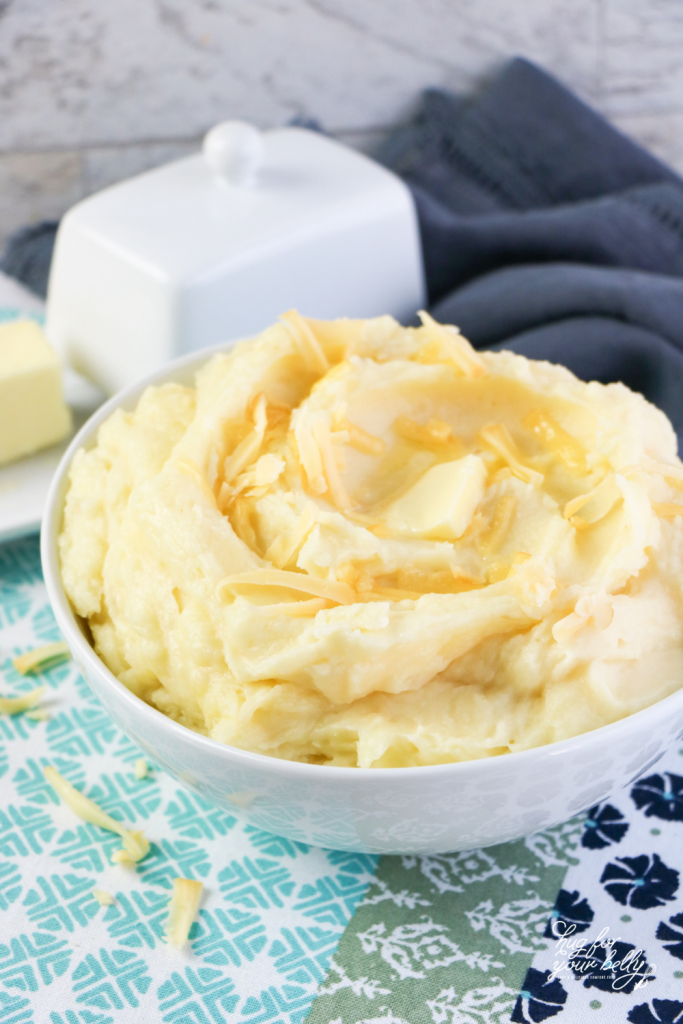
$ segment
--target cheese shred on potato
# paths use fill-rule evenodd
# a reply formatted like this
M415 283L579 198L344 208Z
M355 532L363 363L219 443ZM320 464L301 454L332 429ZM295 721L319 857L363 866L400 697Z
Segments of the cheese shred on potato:
M95 446L73 458L59 547L63 582L75 610L87 622L99 657L133 693L186 727L224 743L279 758L327 766L406 767L498 756L580 734L627 716L678 689L683 681L683 475L672 426L659 410L621 384L583 383L566 369L506 352L476 352L456 328L421 314L421 326L404 328L391 319L319 321L291 311L262 334L208 360L191 387L171 383L146 389L134 411L117 410L99 429ZM115 856L119 864L135 862L125 845Z

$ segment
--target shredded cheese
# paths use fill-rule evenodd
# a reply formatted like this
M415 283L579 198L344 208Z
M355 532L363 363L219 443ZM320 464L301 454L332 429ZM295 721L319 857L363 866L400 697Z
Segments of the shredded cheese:
M41 686L15 697L4 697L0 698L0 712L9 715L13 715L35 707L42 697L46 688Z
M417 600L424 595L419 592L389 587L377 587L377 585L368 596L376 597L382 600L398 601L405 600Z
M137 780L143 780L149 775L149 767L147 762L143 757L136 760L134 767L134 775Z
M402 414L392 423L392 430L399 436L408 441L426 446L447 446L455 451L463 451L462 442L453 435L451 426L443 421L434 418L429 420L427 424L421 424Z
M254 427L246 437L237 446L230 456L226 458L223 472L224 484L229 486L241 472L255 460L259 453L263 438L263 432Z
M614 610L608 595L598 593L582 597L577 601L573 612L557 622L552 629L552 634L555 641L561 643L567 640L582 628L592 621L597 628L602 630L608 627L613 620Z
M329 603L327 599L321 598L312 598L308 600L289 602L285 602L269 605L260 605L254 606L254 611L266 617L287 616L297 618L311 617L316 615L320 611L324 610L329 607Z
M418 311L428 343L417 352L416 361L427 362L451 362L465 377L476 378L487 373L486 365L467 340L454 328L440 324L424 311Z
M203 886L201 882L178 877L173 880L173 890L169 906L169 913L165 928L165 934L168 944L177 949L181 949L188 939L190 930L198 909L202 894Z
M622 496L615 482L614 474L610 474L598 485L590 491L573 499L566 504L563 513L564 518L570 522L576 529L584 529L594 524L606 516ZM576 515L581 510L581 516Z
M298 451L300 462L304 470L307 479L308 489L315 495L323 495L327 490L328 486L323 467L322 455L314 437L307 417L299 416L294 429L294 437Z
M223 481L219 495L219 501L222 507L238 492L231 485L241 473L257 459L268 424L267 399L265 393L261 392L254 396L248 407L248 411L254 424L253 428L224 461L223 468Z
M120 865L127 868L134 867L139 858L125 847L113 852L111 859L112 863ZM146 852L149 852L149 845L146 841L141 831L131 831L130 835L135 843L141 844L143 847L146 843Z
M529 560L532 556L527 552L523 551L519 551L515 553L512 562L512 566L520 565Z
M268 424L270 428L275 428L283 424L287 424L290 419L292 411L291 407L285 404L269 398L267 402L267 406Z
M338 580L348 585L361 596L371 590L375 579L365 566L360 567L350 561L339 564L335 571Z
M264 434L268 424L268 410L267 412L268 402L267 397L264 392L260 392L254 395L249 405L249 409L255 428L259 433Z
M665 518L674 518L679 516L683 516L683 505L681 504L668 502L652 502L652 508L658 516Z
M94 889L91 894L101 906L108 906L113 905L115 901L113 896L109 892L98 889Z
M385 523L377 522L368 516L347 509L344 512L345 517L351 521L359 524L379 538L394 538L402 536L401 531L393 528Z
M305 472L309 491L315 495L322 495L329 492L333 502L341 511L352 507L352 503L343 485L338 464L343 464L343 451L337 450L333 447L333 438L337 432L333 433L330 428L330 415L326 412L320 411L297 417L294 427L294 440L298 448L299 460ZM342 432L344 440L348 437L346 432Z
M178 470L187 475L192 477L201 489L210 505L216 505L216 497L198 467L190 460L179 459L176 464Z
M87 822L118 834L123 842L123 849L115 853L111 860L117 861L126 859L132 863L142 860L149 851L149 844L140 831L131 831L103 811L98 805L76 789L50 765L43 770L47 781L76 815ZM118 855L125 854L123 858Z
M336 569L337 577L352 586L357 592L359 600L416 600L428 594L456 592L456 588L482 586L486 581L481 577L476 577L455 565L451 565L447 570L428 572L416 569L400 570L396 573L374 578L366 569L357 566L350 562L345 562Z
M281 569L290 562L317 520L315 509L312 503L308 503L305 507L294 530L290 533L282 533L273 542L266 551L264 555L265 560Z
M41 721L49 720L51 716L47 710L43 708L35 708L37 709L26 711L24 717L32 720Z
M226 587L230 589L243 585L272 586L286 588L320 597L338 604L353 604L356 599L356 594L349 585L339 582L315 578L307 574L270 568L262 568L226 577L217 584L217 592Z
M252 498L259 498L266 494L269 489L270 485L259 486L251 487L244 492L245 497Z
M683 468L674 466L670 464L653 461L652 459L644 458L640 463L631 465L621 469L619 471L622 476L629 478L637 473L644 472L663 476L668 484L675 489L679 491L683 490Z
M314 374L322 375L326 374L330 368L329 363L318 341L306 320L295 310L291 310L281 316L280 319L294 341L299 352L303 357Z
M683 481L683 466L664 463L647 457L641 460L640 466L633 468L641 468L647 472L657 474L678 481ZM627 476L627 471L623 469L622 474Z
M508 563L495 561L488 566L486 573L487 577L487 583L491 584L502 581L507 578L510 572L510 566Z
M451 564L450 569L452 575L456 581L473 586L482 586L485 582L484 578L475 576L458 566L452 565Z
M490 523L488 531L481 538L480 543L491 553L495 553L498 549L508 532L515 514L517 506L516 498L512 495L504 495L497 501Z
M543 475L527 466L521 461L521 457L513 438L506 427L502 424L493 424L483 427L479 434L480 439L506 462L513 475L524 482L537 486L541 486L544 479Z
M559 425L550 414L540 409L535 409L522 419L522 425L532 432L541 445L561 460L570 472L580 474L587 474L587 454L586 449Z
M248 498L241 497L237 497L230 511L230 523L238 537L253 551L257 549L256 535L251 522L252 505Z
M55 642L27 652L13 660L13 665L18 672L25 674L36 671L40 672L70 657L70 653L67 644L63 642Z
M316 419L313 424L313 434L321 455L324 474L333 500L338 509L343 510L351 508L353 504L344 487L340 475L330 437L329 423L321 417Z
M346 431L348 435L348 444L360 453L369 455L378 456L384 452L385 448L384 442L380 439L347 420L349 419L343 418L340 425L342 431Z
M234 494L248 487L260 489L276 482L286 466L283 459L273 454L264 454L251 466L237 477L234 484Z

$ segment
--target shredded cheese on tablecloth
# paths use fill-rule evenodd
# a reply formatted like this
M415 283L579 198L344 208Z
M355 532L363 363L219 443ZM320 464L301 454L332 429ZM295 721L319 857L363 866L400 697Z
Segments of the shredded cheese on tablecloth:
M49 720L51 716L47 710L43 708L36 708L32 710L26 711L24 717L37 721L44 721Z
M165 928L165 933L168 944L177 949L182 948L186 942L202 896L203 886L201 882L179 877L173 879L173 891L169 906L169 914Z
M46 688L42 686L14 697L4 697L0 698L0 713L12 715L22 712L35 707L42 697Z
M27 652L13 660L13 664L16 670L22 674L37 671L41 671L71 657L67 643L61 642L55 642Z
M107 891L99 889L93 889L92 894L93 896L101 906L108 906L113 905L115 901L113 896Z
M113 855L112 860L118 863L135 863L143 859L149 851L149 844L140 831L131 831L107 814L93 801L88 798L73 786L51 766L47 765L44 770L45 777L52 787L76 815L86 822L103 828L118 834L123 840L123 848Z

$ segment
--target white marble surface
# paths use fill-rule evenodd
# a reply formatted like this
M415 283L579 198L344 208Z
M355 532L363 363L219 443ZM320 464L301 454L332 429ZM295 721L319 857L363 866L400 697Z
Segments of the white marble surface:
M388 127L406 117L421 88L432 85L468 91L482 85L512 54L524 54L546 67L626 130L683 171L683 4L678 0L350 0L66 0L1 0L0 5L0 241L18 225L59 214L78 198L122 177L193 150L206 129L220 119L240 116L263 126L284 124L295 115L314 117L352 144L369 149Z

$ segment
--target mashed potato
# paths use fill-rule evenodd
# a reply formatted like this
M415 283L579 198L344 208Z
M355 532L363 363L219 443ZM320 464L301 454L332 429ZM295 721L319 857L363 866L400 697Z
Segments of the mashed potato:
M314 322L292 312L262 334L207 362L192 389L172 384L147 389L134 412L117 411L99 430L96 447L74 458L60 544L63 581L77 613L88 621L99 657L133 692L177 721L227 744L281 758L340 766L415 766L493 756L560 740L622 718L669 694L683 684L683 470L671 424L661 412L620 384L581 383L567 369L508 353L476 353L454 327L441 326L425 315L420 329L403 329L389 316L367 321Z

